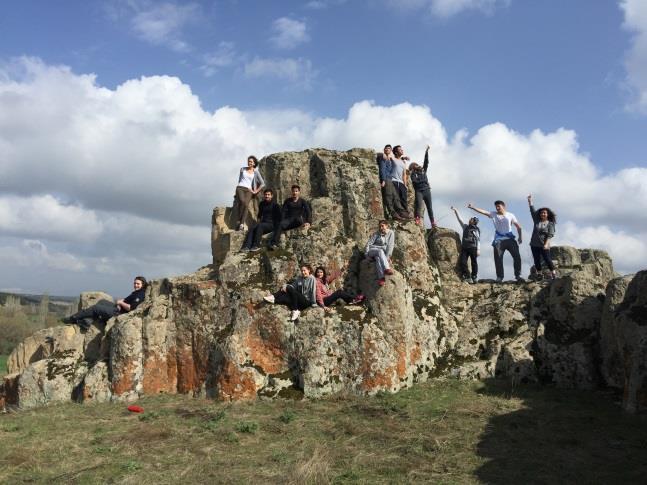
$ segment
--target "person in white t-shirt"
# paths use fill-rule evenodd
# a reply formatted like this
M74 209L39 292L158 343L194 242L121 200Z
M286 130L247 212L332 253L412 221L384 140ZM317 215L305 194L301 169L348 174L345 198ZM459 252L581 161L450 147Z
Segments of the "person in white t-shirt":
M518 245L522 243L522 228L515 215L507 211L504 201L498 200L494 202L496 211L488 211L476 207L469 203L468 208L492 219L495 229L495 236L492 242L497 279L497 283L503 282L504 275L503 256L506 250L509 251L513 258L515 278L518 282L523 282L521 275L521 259ZM512 229L513 225L516 229L518 234L518 243L515 239Z

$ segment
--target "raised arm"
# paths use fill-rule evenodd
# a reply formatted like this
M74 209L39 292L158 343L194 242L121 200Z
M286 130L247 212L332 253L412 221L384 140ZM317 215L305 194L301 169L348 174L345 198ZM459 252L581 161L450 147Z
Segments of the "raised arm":
M530 193L527 198L529 206L529 208L533 222L537 223L538 221L538 216L533 205L532 199L532 195Z
M451 210L453 210L458 221L462 229L465 229L466 225L461 218L457 209L453 206L451 206Z
M423 166L423 171L427 171L429 163L429 158L428 154L430 146L428 145L427 145L425 153L424 161Z
M487 211L483 209L475 207L472 203L468 203L467 207L482 215L486 216L490 218L492 217L490 213L490 212Z

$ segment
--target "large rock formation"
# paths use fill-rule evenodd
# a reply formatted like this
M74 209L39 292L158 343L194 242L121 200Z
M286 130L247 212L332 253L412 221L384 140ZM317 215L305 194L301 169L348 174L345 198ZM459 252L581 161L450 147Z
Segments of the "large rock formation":
M471 378L506 377L520 382L539 381L566 387L591 387L608 385L625 389L625 408L635 410L646 408L645 353L645 275L617 280L609 257L603 251L552 248L561 276L555 283L494 284L486 281L471 286L460 281L457 275L459 241L457 233L443 228L430 233L412 223L395 223L396 247L393 256L395 273L383 288L376 285L373 265L362 258L363 245L383 214L373 151L356 149L345 152L318 150L270 155L259 166L280 201L287 197L292 183L301 184L302 196L311 201L315 221L310 229L295 229L282 236L282 249L273 252L239 253L244 233L232 230L230 209L215 208L212 220L212 264L186 276L152 282L145 301L136 311L113 318L104 326L98 323L86 334L71 326L43 330L21 344L10 358L10 375L5 378L2 393L8 404L26 408L63 400L133 400L146 393L188 393L228 400L256 399L260 396L316 397L343 391L364 394L398 390L437 375ZM261 297L295 276L301 263L319 264L333 270L347 266L340 285L368 297L364 306L336 306L329 314L318 308L307 309L296 323L289 321L287 308L263 303ZM83 297L82 304L90 304L93 299Z

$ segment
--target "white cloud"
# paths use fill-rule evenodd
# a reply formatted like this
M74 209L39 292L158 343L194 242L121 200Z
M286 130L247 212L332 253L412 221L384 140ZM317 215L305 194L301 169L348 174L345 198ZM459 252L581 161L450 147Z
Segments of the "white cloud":
M525 197L532 191L538 204L551 206L560 216L556 243L608 248L622 270L631 271L644 263L646 235L643 216L647 211L647 169L640 166L603 174L579 147L575 131L563 129L548 133L536 130L524 135L499 122L486 125L472 135L462 131L450 136L428 107L404 103L385 107L366 100L353 104L344 118L321 118L299 110L267 110L245 111L229 106L206 112L188 86L175 77L156 76L130 80L110 90L97 84L95 76L74 74L68 67L46 65L35 59L24 58L0 67L0 232L0 286L45 287L53 293L64 276L62 268L78 269L68 287L102 281L111 290L138 273L157 277L191 271L210 260L209 228L212 206L231 204L237 171L247 156L317 147L347 149L358 146L380 148L386 143L401 144L416 162L421 160L426 144L432 144L430 173L436 214L443 225L453 226L449 205L463 206L469 201L488 208L497 197L505 200L527 230L531 227ZM53 274L39 272L42 265L59 268ZM491 226L484 221L484 242L491 236ZM24 238L42 243L23 243ZM24 282L27 271L33 278Z
M426 9L433 15L440 18L447 18L456 15L465 11L474 10L486 13L492 13L498 6L508 6L511 0L386 0L388 4L394 7L407 10L412 9Z
M255 57L253 60L245 64L244 69L245 76L249 78L273 78L286 81L293 85L307 90L311 89L314 81L318 73L314 70L310 60L301 58L263 58Z
M633 34L630 48L625 60L625 66L627 73L627 83L631 92L632 98L628 108L643 113L647 113L647 3L643 0L621 0L620 5L625 14L624 24L624 28Z
M270 38L270 42L276 47L282 49L293 49L298 46L309 41L310 37L307 31L307 26L305 22L285 17L282 17L275 20L272 25L272 30L273 34Z
M206 77L212 77L219 69L230 66L235 62L237 56L234 43L232 42L223 41L219 43L217 49L213 52L203 56L203 63L200 68Z
M185 27L199 18L200 8L198 4L194 3L179 4L167 2L161 3L154 3L132 2L131 5L135 10L131 23L133 30L138 37L149 43L168 47L177 52L186 52L190 50L190 46L183 40L183 31Z

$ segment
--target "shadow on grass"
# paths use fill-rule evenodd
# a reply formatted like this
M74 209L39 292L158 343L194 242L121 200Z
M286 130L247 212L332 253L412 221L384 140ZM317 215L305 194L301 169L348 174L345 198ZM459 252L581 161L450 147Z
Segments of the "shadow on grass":
M491 417L477 446L477 454L488 461L477 470L476 475L482 482L494 484L527 483L643 483L647 474L647 416L627 415L615 401L615 397L610 392L567 390L528 385L514 389L508 384L498 381L488 381L480 392L500 399L503 408L507 399L519 399L523 400L523 409Z

